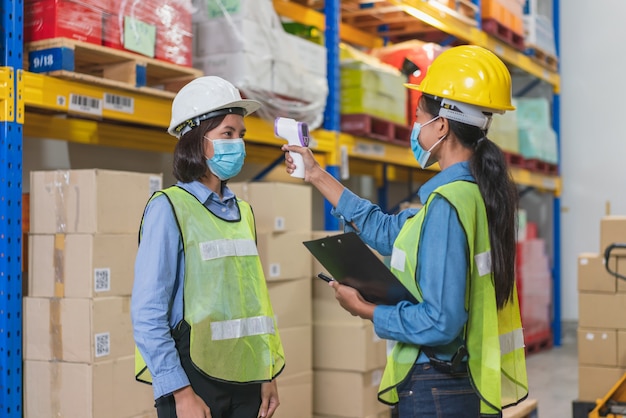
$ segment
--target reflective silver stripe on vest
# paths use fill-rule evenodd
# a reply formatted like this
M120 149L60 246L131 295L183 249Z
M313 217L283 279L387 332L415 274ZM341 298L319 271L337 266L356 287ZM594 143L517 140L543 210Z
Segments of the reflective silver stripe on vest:
M491 254L490 250L485 252L474 255L474 260L478 270L479 277L492 273L492 263Z
M258 316L256 317L216 322L211 323L212 340L223 340L236 338L240 338L248 336L267 334L275 334L273 318L266 316Z
M253 240L245 239L238 239L234 240L226 239L222 239L218 240L208 241L199 243L201 257L203 261L232 256L254 256L258 255L257 246Z
M501 355L505 355L518 349L521 349L525 347L524 341L523 330L521 328L513 330L510 332L499 336L500 342L500 347Z

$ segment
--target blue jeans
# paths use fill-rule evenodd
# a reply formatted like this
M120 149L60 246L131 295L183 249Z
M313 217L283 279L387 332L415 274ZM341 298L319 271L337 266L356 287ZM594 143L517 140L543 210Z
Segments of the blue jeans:
M465 365L462 372L450 374L435 370L430 363L415 365L406 380L398 386L399 401L398 412L400 418L480 418L480 400L473 388Z

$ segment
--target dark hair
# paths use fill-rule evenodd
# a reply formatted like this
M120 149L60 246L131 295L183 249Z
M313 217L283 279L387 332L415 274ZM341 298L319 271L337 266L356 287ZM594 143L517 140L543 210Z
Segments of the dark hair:
M487 214L497 308L501 309L512 298L515 284L516 230L516 210L518 206L518 198L517 189L509 171L505 157L500 148L486 137L487 132L477 127L448 119L450 128L462 146L475 150L469 162L470 170L476 181L485 204ZM420 102L426 112L434 116L439 114L440 101L422 94Z
M204 152L204 139L206 132L216 128L221 124L226 115L222 115L202 121L199 126L184 134L178 141L175 147L173 162L173 174L176 179L182 182L187 183L198 180L206 175L208 169Z

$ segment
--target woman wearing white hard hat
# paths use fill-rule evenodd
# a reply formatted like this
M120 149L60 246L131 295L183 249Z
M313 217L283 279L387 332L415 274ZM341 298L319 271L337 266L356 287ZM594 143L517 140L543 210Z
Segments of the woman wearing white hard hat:
M177 184L154 194L145 208L140 231L140 243L136 259L131 311L136 347L136 380L153 384L158 418L217 417L247 418L271 417L279 404L275 378L284 368L284 354L257 250L254 218L249 204L237 198L225 182L238 174L244 162L245 152L243 137L246 132L244 118L261 107L257 101L242 99L238 90L229 82L218 77L208 76L195 79L180 90L172 103L172 118L168 132L178 139L174 153L173 171Z

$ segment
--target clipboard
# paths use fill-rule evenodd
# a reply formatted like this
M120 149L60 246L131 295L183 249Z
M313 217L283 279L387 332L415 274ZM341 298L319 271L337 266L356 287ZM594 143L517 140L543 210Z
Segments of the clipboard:
M339 283L350 286L358 290L367 301L379 305L394 305L405 300L415 304L419 303L409 291L388 268L367 246L354 232L331 236L315 240L302 242L306 247Z

